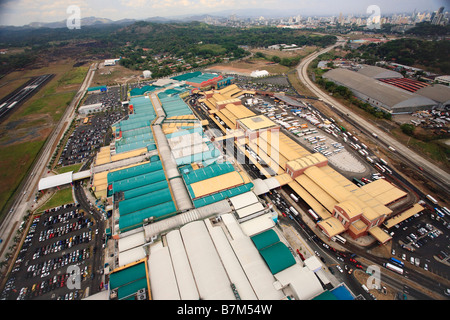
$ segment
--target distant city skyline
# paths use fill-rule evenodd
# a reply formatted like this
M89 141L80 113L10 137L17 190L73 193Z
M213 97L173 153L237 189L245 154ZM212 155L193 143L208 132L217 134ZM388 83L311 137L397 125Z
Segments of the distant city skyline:
M0 25L22 26L34 22L55 22L67 19L70 15L67 11L68 6L75 5L79 7L81 18L94 16L113 20L130 19L143 19L157 16L164 17L172 17L182 15L192 15L209 14L214 15L221 12L234 13L238 15L244 10L250 14L254 12L264 12L281 15L285 12L287 16L292 15L311 16L348 14L365 15L368 6L375 4L381 9L381 16L396 13L411 13L415 10L419 12L428 11L433 12L443 6L447 12L450 8L450 0L434 0L430 1L416 0L353 0L336 2L335 0L317 0L312 3L310 0L219 0L111 0L69 0L0 0Z

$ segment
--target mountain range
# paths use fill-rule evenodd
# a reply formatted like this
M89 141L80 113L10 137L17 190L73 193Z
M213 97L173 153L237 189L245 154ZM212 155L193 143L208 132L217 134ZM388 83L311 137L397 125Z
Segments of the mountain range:
M87 17L81 18L81 26L98 26L115 24L116 25L127 25L132 24L138 21L155 22L165 23L178 22L205 21L203 20L209 17L215 19L227 18L231 15L235 15L240 18L253 18L263 16L267 18L278 18L292 16L293 13L288 11L281 11L265 9L261 8L262 9L244 10L245 9L237 10L226 10L215 12L212 14L184 15L165 17L156 16L143 19L130 19L112 20L107 18L93 17ZM4 28L12 28L16 29L27 28L65 28L67 25L65 19L60 21L52 22L33 22L23 26L18 27L6 26L0 26Z

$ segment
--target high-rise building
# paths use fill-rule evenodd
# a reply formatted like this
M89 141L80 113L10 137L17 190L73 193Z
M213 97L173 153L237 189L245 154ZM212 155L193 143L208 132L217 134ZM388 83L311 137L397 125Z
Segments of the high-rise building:
M434 15L431 22L434 25L440 25L443 20L444 15L443 10L444 12L444 7L440 7L438 11L434 13Z

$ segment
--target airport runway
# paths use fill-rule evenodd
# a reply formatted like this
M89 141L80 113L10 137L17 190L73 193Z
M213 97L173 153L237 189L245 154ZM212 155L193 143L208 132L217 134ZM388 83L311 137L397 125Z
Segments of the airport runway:
M4 98L0 103L0 121L6 118L7 114L11 113L15 109L17 108L33 95L46 83L55 75L53 74L46 74L37 77L26 83L20 88L16 90L11 94Z
M0 227L0 237L3 241L0 245L0 256L3 256L7 248L11 245L18 223L20 223L28 210L32 210L34 202L34 195L37 190L39 180L47 174L47 165L61 136L70 124L75 114L75 110L78 104L81 100L90 84L94 75L96 68L95 64L92 64L87 74L83 83L62 117L57 125L49 136L44 146L36 158L28 176L25 177L17 191L11 208L6 217L4 218Z

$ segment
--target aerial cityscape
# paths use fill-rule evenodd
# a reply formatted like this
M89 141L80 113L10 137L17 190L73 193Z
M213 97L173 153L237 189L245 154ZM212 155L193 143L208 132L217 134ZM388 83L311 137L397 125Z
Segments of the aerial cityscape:
M447 1L348 1L341 5L331 1L234 2L193 0L133 1L18 1L0 2L0 292L0 300L154 300L175 302L160 310L174 315L214 317L279 315L297 300L450 300L450 5Z

